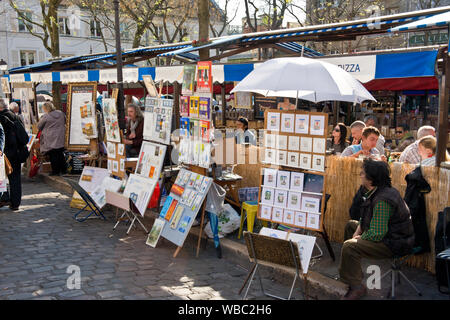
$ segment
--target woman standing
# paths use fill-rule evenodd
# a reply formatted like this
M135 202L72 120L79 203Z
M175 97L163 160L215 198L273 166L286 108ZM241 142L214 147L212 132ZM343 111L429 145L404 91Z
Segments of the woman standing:
M349 144L346 138L347 136L347 129L344 123L338 123L334 129L333 130L332 134L332 138L327 140L327 150L331 150L331 154L333 154L333 155L342 153L343 151Z
M49 155L51 164L52 171L50 175L60 175L66 173L66 163L64 155L65 135L65 116L63 112L59 110L56 110L53 103L48 101L43 104L43 109L45 114L40 120L38 124L38 129L42 131L40 138L40 149L41 153Z
M125 139L123 139L126 149L126 154L127 158L134 157L138 157L141 147L143 140L143 134L144 118L142 112L138 106L132 103L127 105L127 112L128 116L127 123L127 134Z

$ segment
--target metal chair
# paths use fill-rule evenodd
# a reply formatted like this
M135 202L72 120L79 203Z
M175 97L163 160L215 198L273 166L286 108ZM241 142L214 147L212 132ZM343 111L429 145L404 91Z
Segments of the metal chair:
M391 269L381 276L381 280L389 274L391 274L391 288L388 293L387 298L395 299L395 287L397 281L400 285L400 278L403 277L406 282L416 291L419 296L422 296L422 293L418 289L406 276L401 270L402 265L410 258L416 254L422 251L421 247L415 247L411 253L407 255L403 256L394 256L391 262Z

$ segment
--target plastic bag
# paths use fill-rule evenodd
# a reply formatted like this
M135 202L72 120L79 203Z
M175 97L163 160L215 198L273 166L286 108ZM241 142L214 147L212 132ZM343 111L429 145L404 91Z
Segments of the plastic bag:
M236 230L240 228L240 215L233 209L231 205L227 204L224 204L223 209L218 215L218 234L219 238L223 238L227 234L231 233ZM212 233L210 222L208 222L205 228L205 232L209 238L214 238L213 231Z
M225 196L226 194L226 190L220 186L215 183L212 183L207 195L206 207L205 210L209 212L214 213L218 215L223 209Z

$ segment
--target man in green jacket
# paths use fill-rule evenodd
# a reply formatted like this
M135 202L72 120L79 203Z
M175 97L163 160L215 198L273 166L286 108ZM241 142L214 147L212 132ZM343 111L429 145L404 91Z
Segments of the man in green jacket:
M361 268L361 259L387 259L395 255L402 256L411 252L414 244L414 232L409 209L398 191L391 186L390 170L388 164L382 161L377 161L365 159L360 174L362 186L366 189L360 210L362 215L359 221L351 220L347 223L345 231L345 241L343 245L339 270L341 280L349 285L349 289L343 300L354 300L363 297L367 292L366 286L362 283L363 275Z

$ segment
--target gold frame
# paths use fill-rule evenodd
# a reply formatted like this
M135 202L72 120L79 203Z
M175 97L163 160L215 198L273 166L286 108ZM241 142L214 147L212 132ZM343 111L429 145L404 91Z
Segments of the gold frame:
M69 144L70 138L71 120L72 100L72 95L77 87L87 87L92 86L92 102L95 104L97 88L97 82L80 82L78 83L69 83L68 86L67 102L66 113L66 125L65 144L65 148L69 151L87 151L91 149L90 144L82 145L79 144L77 145L72 144L72 145Z

